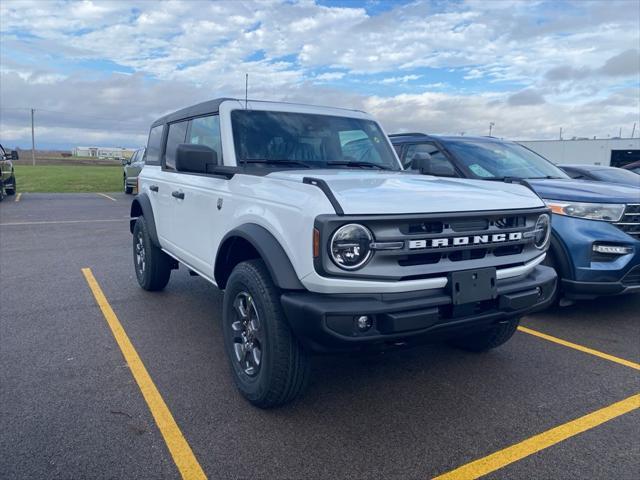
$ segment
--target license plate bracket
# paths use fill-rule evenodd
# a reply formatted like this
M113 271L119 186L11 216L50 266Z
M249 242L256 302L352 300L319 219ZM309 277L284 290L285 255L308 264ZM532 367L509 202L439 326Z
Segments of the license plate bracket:
M461 271L455 272L451 272L448 277L448 286L453 305L459 305L483 301L497 298L497 293L496 270L494 267L485 268Z

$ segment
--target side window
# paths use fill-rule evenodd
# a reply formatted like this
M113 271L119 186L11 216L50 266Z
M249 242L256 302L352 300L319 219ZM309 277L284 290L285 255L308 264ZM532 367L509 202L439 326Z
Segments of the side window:
M188 138L186 143L205 145L211 148L216 152L219 164L222 164L222 152L220 128L220 120L218 115L209 116L196 118L191 121L191 126Z
M434 143L421 143L419 144L412 144L407 147L403 161L403 165L406 169L411 167L411 163L415 155L423 153L431 155L430 170L434 175L441 176L457 176L455 168L443 153L439 149Z
M164 125L158 125L150 130L146 152L146 160L147 164L158 165L160 164L160 157L162 140Z
M177 146L185 142L186 135L187 131L188 121L183 121L181 122L177 122L169 125L169 128L165 152L165 168L175 170L175 161Z
M137 162L144 164L146 160L145 151L145 149L144 148L139 150L138 159L137 157Z

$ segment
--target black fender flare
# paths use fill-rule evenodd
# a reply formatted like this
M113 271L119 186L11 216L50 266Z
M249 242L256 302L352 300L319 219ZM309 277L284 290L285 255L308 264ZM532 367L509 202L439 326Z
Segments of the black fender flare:
M289 258L278 240L265 228L256 224L248 223L240 226L227 233L222 240L215 260L214 271L214 277L220 289L225 289L228 273L225 268L225 263L229 256L235 238L241 238L251 244L264 262L276 286L285 290L305 290L301 283Z
M559 279L574 279L572 263L563 243L557 235L552 230L549 249L547 254L551 253L556 261L556 266Z
M149 232L150 238L154 245L160 246L156 229L154 216L150 201L146 193L135 195L131 205L130 216L130 232L133 233L134 227L138 217L144 216Z

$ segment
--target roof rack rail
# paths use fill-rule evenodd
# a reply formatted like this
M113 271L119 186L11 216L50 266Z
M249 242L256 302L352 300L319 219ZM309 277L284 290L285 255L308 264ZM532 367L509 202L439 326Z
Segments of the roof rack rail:
M427 136L427 134L420 132L409 132L407 133L401 133L389 134L388 137L392 137L411 136Z

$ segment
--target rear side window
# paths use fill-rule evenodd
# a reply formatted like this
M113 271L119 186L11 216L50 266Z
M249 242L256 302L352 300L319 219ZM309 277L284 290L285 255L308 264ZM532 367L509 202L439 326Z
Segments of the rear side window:
M150 130L146 152L145 160L147 164L154 165L160 165L160 156L162 140L163 129L164 125L158 125Z
M174 123L169 125L169 131L167 137L167 141L165 153L165 168L175 170L175 162L177 146L185 142L186 135L187 131L188 121Z
M218 115L211 116L201 117L192 119L187 142L192 144L205 145L213 149L216 153L219 164L222 164L222 154L220 128L220 121Z

